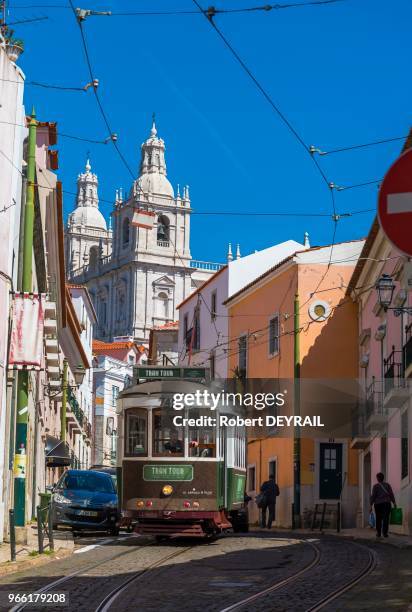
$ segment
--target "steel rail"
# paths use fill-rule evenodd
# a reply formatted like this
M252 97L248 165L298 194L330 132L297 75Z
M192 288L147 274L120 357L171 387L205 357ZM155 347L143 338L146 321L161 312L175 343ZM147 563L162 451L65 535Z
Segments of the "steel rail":
M107 612L111 607L113 603L121 593L122 593L127 589L130 584L139 580L145 576L148 572L156 568L161 567L164 562L179 556L197 547L195 546L191 546L175 552L159 560L154 562L142 570L131 576L120 584L107 595L95 610L95 612Z
M148 543L136 546L131 549L114 555L109 558L103 560L84 567L72 573L62 577L34 591L33 594L40 594L49 592L52 589L65 583L106 563L110 563L115 560L122 557L133 553L138 549L147 547L153 545L152 541ZM19 612L25 609L31 602L28 602L23 604L19 604L10 609L10 612Z
M322 599L313 606L307 609L305 612L316 612L352 588L372 572L375 568L377 564L377 557L375 552L360 544L352 542L352 544L368 550L369 554L369 559L366 566L357 576Z
M254 594L223 609L219 612L230 612L240 609L247 604L253 602L263 596L277 590L295 580L302 575L307 572L319 563L321 556L321 551L316 545L308 541L302 540L302 543L309 545L314 549L315 555L311 562L301 569L287 578L282 580L259 592Z

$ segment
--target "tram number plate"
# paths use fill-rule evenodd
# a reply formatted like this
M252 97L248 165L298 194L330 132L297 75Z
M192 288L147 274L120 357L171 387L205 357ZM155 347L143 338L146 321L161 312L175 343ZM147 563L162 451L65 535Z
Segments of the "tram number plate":
M143 465L143 479L146 481L161 481L165 480L170 481L193 481L193 465Z

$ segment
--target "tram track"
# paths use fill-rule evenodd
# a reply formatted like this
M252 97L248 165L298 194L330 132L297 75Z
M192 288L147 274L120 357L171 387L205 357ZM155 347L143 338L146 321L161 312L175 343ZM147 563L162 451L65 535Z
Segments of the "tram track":
M319 565L322 555L320 548L313 543L307 541L304 543L311 546L315 551L315 558L306 566L287 578L276 583L254 594L220 610L220 612L233 612L246 609L245 607L270 594L288 585L297 581L304 575ZM348 581L343 585L335 589L321 598L308 608L304 612L317 612L355 586L370 574L376 568L377 558L375 552L360 544L352 542L350 544L368 551L368 561L365 567L352 579Z
M54 588L59 587L76 578L80 578L91 571L99 567L123 557L133 554L139 549L146 548L153 545L152 541L133 547L132 546L131 550L123 551L110 557L89 565L49 583L40 588L33 591L36 594L42 594L50 592ZM10 609L10 612L20 612L30 606L29 602L24 604L20 604Z
M136 582L144 577L149 572L162 566L164 562L171 560L195 548L195 546L191 546L175 552L161 559L154 562L130 577L124 581L109 593L99 605L94 612L108 612L115 601L131 584Z

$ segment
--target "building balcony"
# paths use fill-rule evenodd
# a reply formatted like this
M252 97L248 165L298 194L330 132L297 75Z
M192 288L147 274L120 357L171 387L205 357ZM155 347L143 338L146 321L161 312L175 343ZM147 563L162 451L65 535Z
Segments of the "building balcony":
M405 343L403 347L404 363L405 372L404 374L405 378L412 377L412 322L406 329L406 338Z
M166 247L167 249L170 245L170 242L166 240L157 240L157 246L162 247Z
M196 269L211 271L215 272L219 270L225 266L225 264L218 263L214 262L210 262L197 260L191 260L190 263L190 267Z
M402 361L403 358L402 351L397 351L394 347L388 358L384 360L384 405L387 410L400 408L409 397L409 390L404 377L404 367Z
M388 413L387 408L384 404L384 382L373 379L366 392L365 411L365 419L366 431L370 433L372 432L381 431L386 426Z
M350 445L352 449L357 449L361 450L366 448L369 444L371 440L371 435L367 432L366 425L365 405L357 405L352 414L352 437Z
M74 394L73 390L69 385L68 389L67 396L66 419L70 430L76 433L81 433L86 423L86 418L83 411L80 406Z

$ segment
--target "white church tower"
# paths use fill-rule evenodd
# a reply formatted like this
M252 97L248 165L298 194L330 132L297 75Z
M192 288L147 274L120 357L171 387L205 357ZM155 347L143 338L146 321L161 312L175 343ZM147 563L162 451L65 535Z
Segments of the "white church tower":
M86 173L79 176L79 192L76 209L70 216L67 231L67 252L73 253L68 270L70 280L87 285L96 308L98 318L97 337L103 340L110 340L116 336L132 336L140 343L147 343L151 328L164 325L178 319L176 309L177 305L222 265L192 261L190 250L190 225L191 205L188 186L176 190L176 194L167 176L165 156L165 143L159 136L153 119L150 137L142 144L139 175L132 185L128 195L124 197L121 189L116 192L113 214L113 238L106 228L105 221L98 209L97 178L86 166ZM143 209L155 212L155 223L153 229L132 226L134 211ZM81 269L76 269L78 260L86 251L90 256ZM81 234L72 230L73 226L77 228L85 213L83 227L91 229ZM89 252L97 245L99 249L97 258ZM111 242L102 242L105 235ZM105 248L110 257L105 257ZM86 190L84 197L83 186Z
M92 173L89 160L87 160L84 173L78 174L77 186L76 209L69 215L66 233L66 264L68 278L85 266L97 269L99 260L111 254L112 231L108 230L105 219L98 207L98 180L96 174Z

